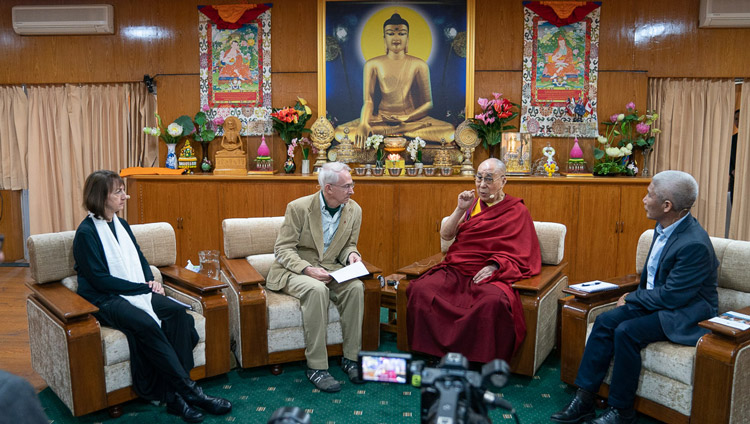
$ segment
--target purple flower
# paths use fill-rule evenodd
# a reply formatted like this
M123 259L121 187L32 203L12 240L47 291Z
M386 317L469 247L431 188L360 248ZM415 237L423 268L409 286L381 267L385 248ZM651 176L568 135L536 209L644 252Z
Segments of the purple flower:
M202 111L207 112L211 109L210 108L208 104L204 104L202 107Z
M627 110L633 110L635 109L635 105L634 102L631 102L627 104L626 107Z
M636 131L641 134L645 134L649 132L650 128L650 125L644 123L640 123L636 125Z
M618 114L614 114L612 115L611 115L610 119L612 123L613 123L617 122Z
M478 99L478 103L482 110L486 109L489 102L488 99L479 97L481 98Z
M500 93L493 92L492 94L493 94L495 100L501 99L499 98L503 95Z

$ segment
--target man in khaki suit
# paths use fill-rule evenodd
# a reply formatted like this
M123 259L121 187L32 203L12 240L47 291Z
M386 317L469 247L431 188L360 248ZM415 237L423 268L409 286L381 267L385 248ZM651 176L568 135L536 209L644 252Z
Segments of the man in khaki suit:
M342 367L353 383L362 383L357 368L357 359L361 344L361 331L363 316L364 284L356 279L341 283L334 281L329 273L362 259L356 247L361 226L361 207L349 197L355 192L349 166L339 162L326 163L320 170L318 178L321 190L317 193L294 200L288 204L284 221L275 244L275 261L270 270L266 282L266 289L281 291L299 299L301 304L308 370L307 377L320 391L335 392L340 391L340 384L328 373L328 359L326 345L329 301L333 301L341 316L340 322L343 334L343 350Z

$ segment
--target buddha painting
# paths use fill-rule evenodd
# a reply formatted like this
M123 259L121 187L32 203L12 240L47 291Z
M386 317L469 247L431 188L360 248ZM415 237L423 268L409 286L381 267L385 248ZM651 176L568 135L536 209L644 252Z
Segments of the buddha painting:
M375 44L375 37L382 38L383 42L379 48L382 54L374 54L364 62L362 73L362 96L359 118L350 120L340 119L335 131L335 138L340 141L344 136L344 129L349 128L349 137L356 147L362 147L367 137L373 134L411 138L417 137L439 144L443 139L449 142L454 139L455 125L445 120L447 107L444 103L440 111L435 110L432 87L435 80L441 88L448 86L450 94L441 98L447 105L446 97L455 104L454 115L458 115L465 105L465 58L461 58L452 53L450 43L439 44L439 40L424 41L425 32L430 38L437 28L424 23L424 17L405 7L394 8L390 7L371 15L372 25L379 25L368 34L363 31L361 44ZM464 67L458 71L464 73L458 78L451 72L446 79L446 71L440 67L437 76L431 76L431 65L421 57L410 53L410 42L415 25L404 18L405 13L420 24L416 41L420 47L426 46L441 60L433 60L441 66L448 66L448 57ZM336 116L336 96L345 90L331 90L329 83L327 109ZM356 109L349 107L338 116L344 118ZM363 51L359 53L367 59L368 53ZM333 1L329 6L337 4ZM438 56L436 51L444 56Z

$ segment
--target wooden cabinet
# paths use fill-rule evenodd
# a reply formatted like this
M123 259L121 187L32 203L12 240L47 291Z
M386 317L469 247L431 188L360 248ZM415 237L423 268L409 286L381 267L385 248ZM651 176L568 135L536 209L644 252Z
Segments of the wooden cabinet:
M650 180L641 178L566 178L510 177L505 189L508 194L523 198L534 220L564 223L567 227L565 260L569 263L568 274L572 281L602 278L634 272L635 247L641 231L653 227L653 221L646 220L641 201ZM128 191L132 196L128 205L128 220L131 224L162 221L172 223L177 235L179 264L184 265L188 258L197 263L197 252L206 249L223 249L221 223L225 218L268 216L283 216L288 202L318 190L317 178L310 176L216 176L199 174L191 176L140 176L127 178ZM465 177L355 177L355 193L352 198L363 208L363 221L358 247L365 258L382 269L386 274L440 251L439 228L441 219L454 211L459 192L475 187L473 179Z
M141 181L133 188L133 181L128 181L131 198L136 197L135 205L129 203L128 222L132 224L138 223L167 222L174 228L177 242L177 252L176 265L185 266L188 260L197 265L199 261L198 254L199 250L219 250L221 243L221 222L219 212L219 192L222 187L213 182L204 182L180 180L173 181Z
M630 185L607 184L582 187L578 204L580 229L577 233L575 255L573 259L575 271L573 282L607 278L635 273L635 255L639 236L644 231L654 227L655 223L647 219L642 201L647 191L647 184Z

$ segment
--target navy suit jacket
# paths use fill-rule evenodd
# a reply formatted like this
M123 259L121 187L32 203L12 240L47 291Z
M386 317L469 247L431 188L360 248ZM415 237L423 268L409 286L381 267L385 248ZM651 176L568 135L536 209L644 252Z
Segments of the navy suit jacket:
M642 272L640 284L637 290L626 296L626 306L657 312L663 330L671 342L687 345L695 345L700 338L709 331L698 326L698 322L716 316L718 309L717 276L718 263L710 237L691 214L677 227L668 240L660 256L652 290L646 290L647 272L647 262ZM649 252L649 257L656 237L656 233Z

